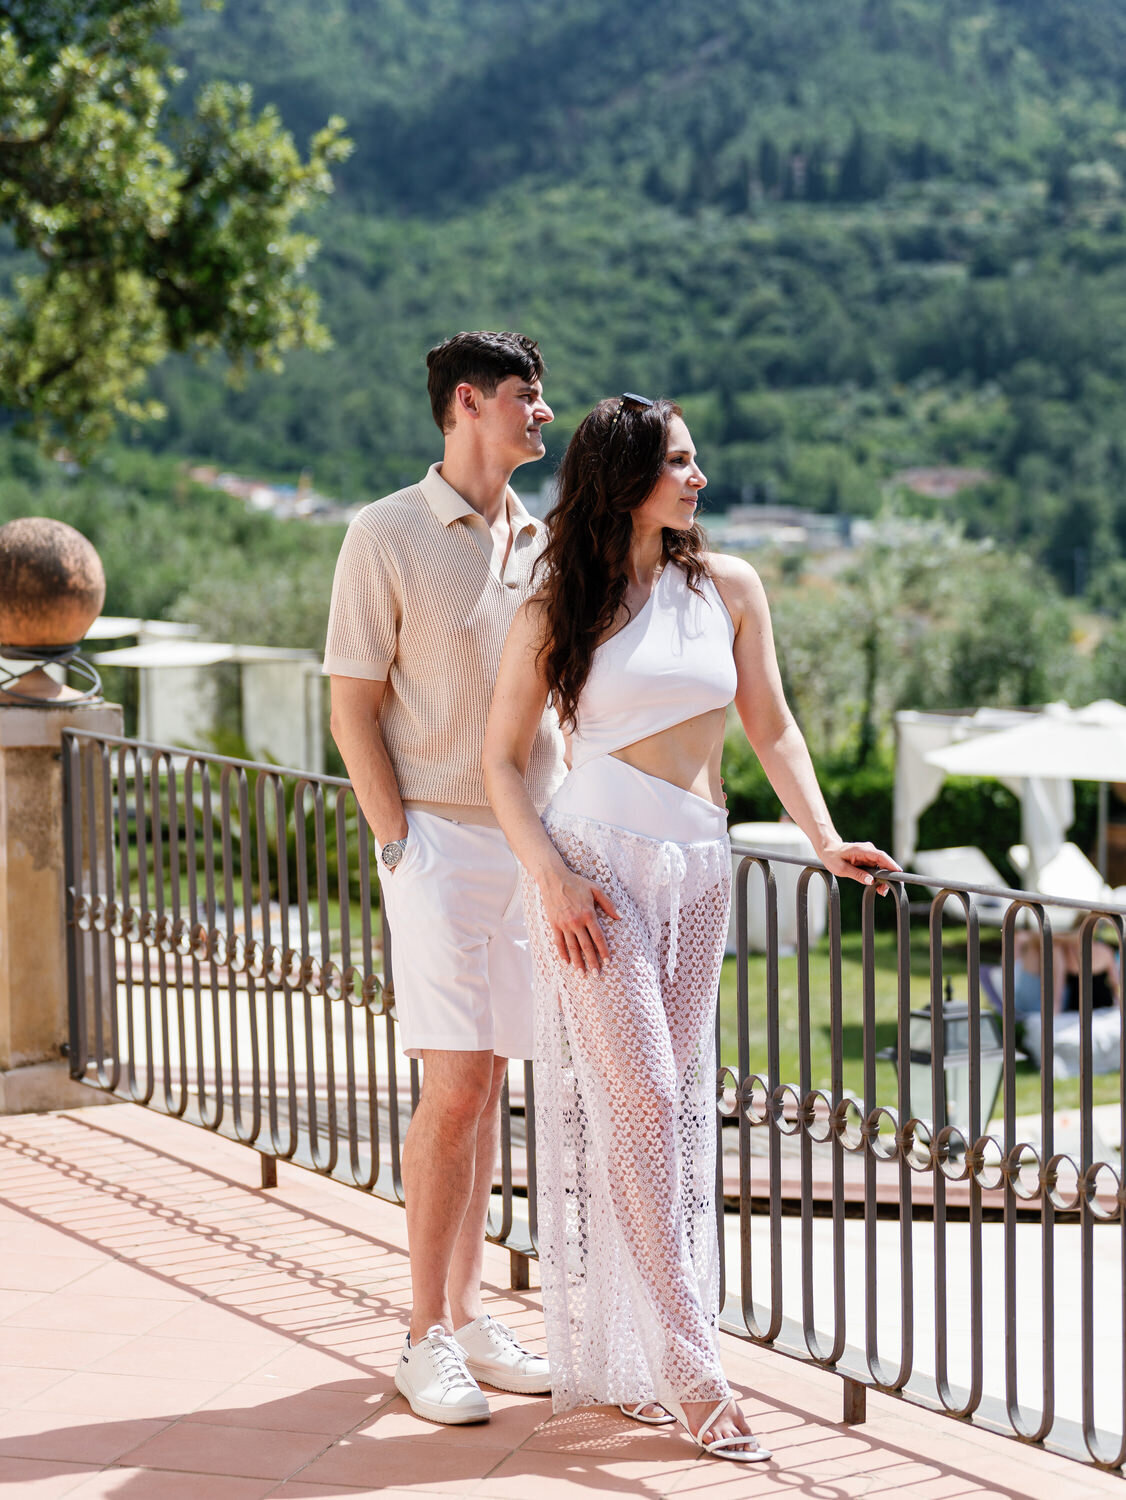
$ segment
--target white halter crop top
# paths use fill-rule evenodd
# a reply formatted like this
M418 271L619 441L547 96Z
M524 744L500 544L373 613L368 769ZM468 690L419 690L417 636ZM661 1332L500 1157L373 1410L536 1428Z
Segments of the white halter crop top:
M733 654L734 626L713 581L705 575L699 581L700 595L690 590L684 569L669 560L643 606L625 626L595 649L591 671L581 693L572 744L572 769L715 708L728 706L735 697L737 677Z

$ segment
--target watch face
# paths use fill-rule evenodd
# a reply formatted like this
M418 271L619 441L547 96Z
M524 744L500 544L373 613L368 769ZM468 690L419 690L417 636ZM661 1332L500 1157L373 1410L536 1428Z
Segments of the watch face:
M393 869L399 864L403 857L406 839L391 841L382 847L380 856L381 862L389 869Z

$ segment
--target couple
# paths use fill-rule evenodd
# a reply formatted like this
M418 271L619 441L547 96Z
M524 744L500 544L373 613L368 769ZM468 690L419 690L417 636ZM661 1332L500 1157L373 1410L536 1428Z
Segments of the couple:
M770 1457L749 1432L719 1365L713 1017L729 902L730 860L719 770L726 711L732 701L782 802L833 873L872 883L871 870L895 864L868 844L844 844L831 823L803 740L783 699L764 590L746 562L706 552L694 515L705 478L678 407L629 394L599 402L568 446L546 533L508 486L515 468L544 456L543 362L535 342L514 333L475 332L453 336L428 354L430 400L445 452L420 482L365 508L350 527L337 566L324 666L332 679L332 728L365 816L380 846L382 894L393 935L397 1011L404 1051L424 1061L424 1084L402 1156L414 1308L395 1383L418 1415L449 1424L487 1420L490 1410L477 1382L520 1393L553 1392L555 1410L611 1402L642 1422L680 1422L702 1449L739 1462ZM481 1282L485 1223L498 1147L500 1093L508 1058L530 1056L535 1020L540 1250L549 1365L482 1309Z

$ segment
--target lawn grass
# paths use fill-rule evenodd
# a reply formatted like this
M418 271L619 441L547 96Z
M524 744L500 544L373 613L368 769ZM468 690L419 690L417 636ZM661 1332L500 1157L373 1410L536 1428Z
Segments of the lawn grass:
M844 1089L863 1096L862 962L860 933L842 935L843 1075ZM830 1080L830 983L829 944L826 938L810 954L810 1057L812 1086L827 1088ZM895 931L890 928L876 930L874 948L875 994L875 1034L871 1041L877 1050L895 1045L897 1033L897 956ZM795 955L779 959L779 1039L781 1082L797 1082L799 1077L798 962ZM748 957L748 1000L751 1073L767 1074L766 958L754 953ZM722 1062L734 1068L737 1057L737 961L732 957L724 961L721 985L720 1029ZM913 1010L930 1004L930 984L926 932L912 933L910 960ZM1016 1070L1016 1105L1018 1116L1040 1113L1040 1073L1027 1062L1021 1062ZM954 998L966 998L965 950L951 943L943 948L944 973L952 979ZM877 1102L894 1106L897 1096L895 1070L891 1062L876 1062ZM1114 1102L1119 1098L1119 1078L1115 1074L1095 1076L1093 1091L1095 1104ZM1055 1109L1075 1108L1079 1102L1079 1079L1055 1081ZM994 961L983 940L982 962Z

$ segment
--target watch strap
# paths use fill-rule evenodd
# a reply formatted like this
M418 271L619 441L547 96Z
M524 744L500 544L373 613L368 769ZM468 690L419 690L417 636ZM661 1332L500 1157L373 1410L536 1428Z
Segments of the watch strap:
M383 865L390 870L394 870L402 860L409 833L399 839L390 841L381 847L380 860Z

